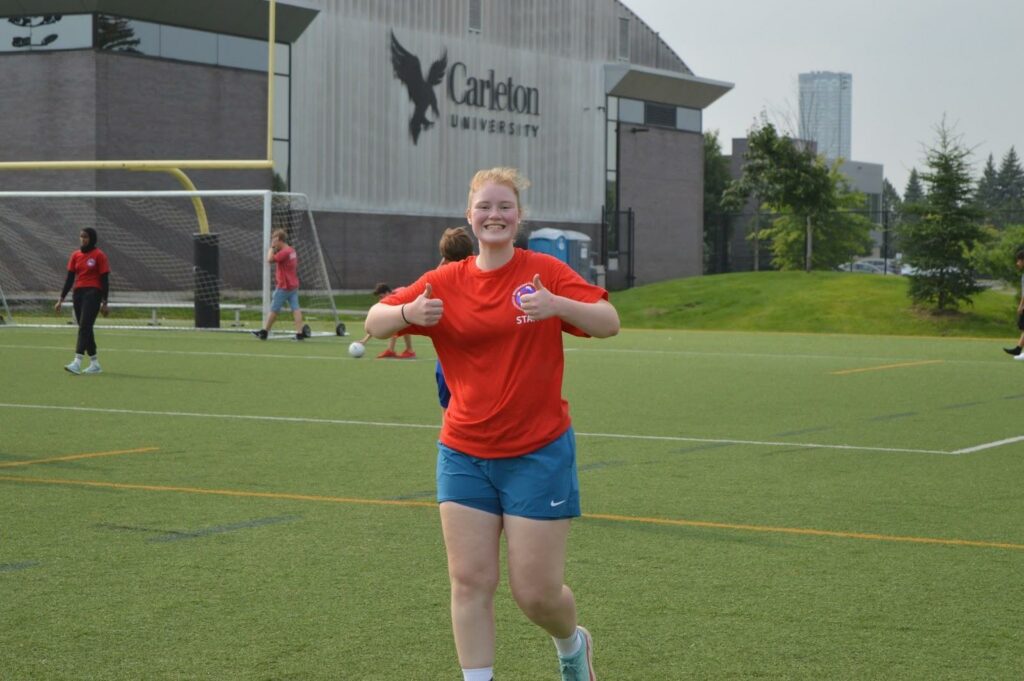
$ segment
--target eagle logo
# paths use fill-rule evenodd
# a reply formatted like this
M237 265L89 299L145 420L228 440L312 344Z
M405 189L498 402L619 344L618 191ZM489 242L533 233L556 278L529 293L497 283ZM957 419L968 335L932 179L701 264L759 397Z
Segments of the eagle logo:
M442 54L441 58L433 63L425 78L422 72L419 58L402 47L391 30L390 34L391 52L391 60L395 77L403 82L415 107L409 123L409 130L413 141L416 145L421 131L432 127L435 123L427 118L427 108L432 109L436 119L439 115L437 100L434 89L443 80L447 67L447 50Z

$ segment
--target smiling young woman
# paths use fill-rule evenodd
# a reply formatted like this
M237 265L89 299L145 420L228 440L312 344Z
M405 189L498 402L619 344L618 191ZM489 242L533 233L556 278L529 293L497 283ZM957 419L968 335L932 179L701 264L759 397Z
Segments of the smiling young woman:
M494 168L477 172L470 184L466 217L479 246L479 255L427 272L413 284L373 305L366 319L366 331L381 339L397 332L431 337L452 393L438 442L437 492L451 584L451 613L454 636L464 681L486 681L492 677L495 646L494 598L500 574L500 538L505 534L510 591L522 612L554 638L563 680L594 681L591 634L578 625L573 592L563 583L570 519L581 515L574 436L567 405L561 394L564 360L562 333L603 338L617 334L620 320L604 289L588 283L564 263L547 255L515 248L514 243L523 215L519 193L529 184L514 168Z

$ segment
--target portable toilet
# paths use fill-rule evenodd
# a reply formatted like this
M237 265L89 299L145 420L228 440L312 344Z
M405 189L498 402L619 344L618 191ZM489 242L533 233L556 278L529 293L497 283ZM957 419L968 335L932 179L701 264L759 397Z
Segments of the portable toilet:
M552 256L563 262L569 263L569 251L568 240L563 230L548 228L543 228L531 232L528 239L528 248L534 251L544 253Z
M566 263L575 271L588 281L593 281L594 274L590 250L591 237L583 232L550 228L544 228L533 231L530 235L528 241L528 249L548 254Z
M562 230L567 242L568 257L566 261L570 267L588 281L593 281L593 268L590 251L591 237L583 232L568 230Z

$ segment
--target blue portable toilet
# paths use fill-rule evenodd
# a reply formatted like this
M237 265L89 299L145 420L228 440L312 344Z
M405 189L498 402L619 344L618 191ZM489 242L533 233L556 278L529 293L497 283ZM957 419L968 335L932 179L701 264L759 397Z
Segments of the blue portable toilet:
M588 281L592 281L593 277L590 249L591 237L583 232L568 230L562 230L567 242L568 257L566 261L570 267Z
M571 230L563 230L551 228L544 228L533 231L530 235L528 241L528 249L548 254L566 263L575 271L588 281L593 281L594 275L590 252L591 237L584 233Z
M563 262L569 263L569 258L568 241L563 231L551 228L543 228L531 232L528 239L528 249L547 254L552 256Z

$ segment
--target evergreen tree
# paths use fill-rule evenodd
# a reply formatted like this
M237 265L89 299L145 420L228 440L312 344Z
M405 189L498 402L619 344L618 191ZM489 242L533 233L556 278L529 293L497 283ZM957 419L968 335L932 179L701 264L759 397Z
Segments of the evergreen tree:
M978 182L975 192L975 205L985 216L988 221L1000 227L1002 223L999 213L1001 200L998 175L993 157L990 153L987 160L981 177Z
M882 198L882 210L898 211L902 205L903 201L898 192L889 180L887 178L883 179Z
M1012 146L1002 160L998 175L999 210L1002 218L1001 224L1024 222L1024 171L1014 148Z
M921 183L919 175L916 168L912 168L904 192L903 201L904 205L910 205L920 203L924 198L924 190Z
M916 216L918 220L904 225L902 235L905 260L918 271L910 279L909 294L915 304L934 304L939 311L955 309L962 303L972 303L971 297L981 290L970 267L969 253L984 236L979 221L980 214L973 201L972 190L973 184L969 159L971 153L943 120L938 127L936 144L926 151L927 171L920 176L928 188L923 201L906 207L907 212Z
M888 179L883 179L883 185L881 199L882 203L883 247L885 251L883 257L890 258L900 251L898 233L903 211L903 202L898 192Z
M705 273L725 271L725 249L729 239L730 232L727 218L722 206L722 197L731 180L728 160L722 153L718 130L704 132L704 202L703 206L704 244L704 267Z

